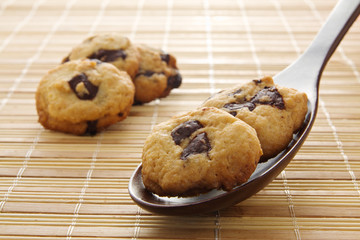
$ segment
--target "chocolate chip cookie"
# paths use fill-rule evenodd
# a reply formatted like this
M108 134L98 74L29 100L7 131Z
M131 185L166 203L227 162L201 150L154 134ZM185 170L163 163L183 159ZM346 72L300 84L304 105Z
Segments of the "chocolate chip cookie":
M244 122L217 108L201 108L173 118L156 126L146 140L143 151L142 160L142 175L144 184L148 190L161 196L190 196L206 192L212 189L223 189L229 191L237 185L246 182L255 169L262 153L259 140L254 129Z
M111 64L102 62L97 60L87 60L75 60L67 62L51 70L43 77L38 86L36 94L36 106L39 117L39 121L45 128L58 131L79 135L88 134L93 135L105 128L113 124L126 118L133 103L135 89L131 79L127 73L119 70Z
M182 77L178 70L175 57L158 49L154 49L148 46L144 45L138 45L137 48L141 58L139 70L137 74L133 80L136 88L135 99L136 103L146 103L158 98L160 98L168 96L171 90L180 86L182 81Z
M63 59L63 63L72 60L82 59L86 58L91 59L97 59L104 62L111 63L119 69L125 71L133 78L137 73L139 66L139 53L127 37L125 37L118 33L105 33L92 36L86 39L80 44L73 48L69 55Z
M256 131L259 138L264 155L263 158L269 158L275 156L287 146L291 140L294 132L298 130L304 121L307 110L307 97L305 93L298 92L297 90L275 85L271 77L265 77L259 80L254 80L243 85L239 85L229 89L224 90L213 96L202 104L202 107L216 107L226 111L232 115L244 121L253 127Z

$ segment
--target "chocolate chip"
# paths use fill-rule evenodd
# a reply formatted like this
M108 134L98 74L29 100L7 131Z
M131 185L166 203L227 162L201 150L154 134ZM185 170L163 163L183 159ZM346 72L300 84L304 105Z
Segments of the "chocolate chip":
M250 110L248 111L253 111L257 105L270 105L276 107L281 110L285 109L285 104L281 95L275 87L265 87L265 88L261 90L254 96L252 98L250 101L246 101L246 99L243 99L243 100L225 104L223 107L228 110L232 112L229 113L236 117L236 112L233 112L240 109L246 107Z
M135 77L135 78L142 75L143 76L150 77L154 74L156 73L152 71L142 71L144 72L139 72Z
M253 82L257 85L262 83L262 82L261 78L260 80L253 80Z
M162 53L161 55L160 53L161 60L165 62L167 63L165 64L169 64L170 59L170 55L166 53Z
M231 111L238 110L242 108L248 107L249 111L253 111L255 108L256 107L254 103L250 102L239 103L235 102L233 103L229 103L224 105L224 109L225 108ZM235 116L236 114L234 115L234 113L231 113L231 114Z
M177 88L181 85L182 81L182 77L178 72L178 74L171 76L168 77L167 82L167 87L173 89L173 88Z
M171 135L175 143L175 144L179 145L181 142L183 140L191 135L192 133L201 128L203 128L203 126L199 121L195 120L189 120L191 121L187 121L181 124L172 130Z
M232 111L228 113L235 117L237 114L237 112L236 111Z
M104 62L111 62L117 60L118 58L122 58L124 60L126 59L127 55L124 50L121 49L113 50L99 49L98 51L87 57L90 59L96 59L100 60Z
M148 77L150 77L154 74L156 73L152 71L146 71L140 74Z
M96 135L97 131L97 126L98 120L93 120L95 121L87 121L87 128L84 134L86 135L90 135L92 136Z
M69 55L63 59L62 62L62 63L66 63L66 62L70 61Z
M269 105L274 106L281 110L284 109L285 109L285 104L281 95L275 87L266 87L257 93L251 100L252 103L265 105Z
M98 91L98 86L93 85L88 79L87 75L83 73L80 74L75 76L70 80L68 82L70 86L70 87L79 99L84 100L92 100L96 95ZM78 93L76 89L78 84L81 84L79 83L83 83L86 89L87 89L87 93Z
M124 115L125 114L121 112L119 113L118 114L119 117L123 117Z
M185 160L191 155L203 153L207 153L211 150L211 146L208 138L206 133L204 132L199 134L196 137L191 140L189 144L183 151L180 157L180 159Z
M229 94L228 96L234 96L242 92L242 89L241 88Z

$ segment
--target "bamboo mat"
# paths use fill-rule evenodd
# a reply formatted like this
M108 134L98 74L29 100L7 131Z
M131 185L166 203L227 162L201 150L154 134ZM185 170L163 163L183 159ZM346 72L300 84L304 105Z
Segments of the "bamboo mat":
M335 4L336 0L220 0L178 0L98 0L0 0L0 239L359 239L360 227L360 21L355 22L326 68L321 82L319 111L315 125L305 144L290 164L271 184L254 196L235 206L210 214L191 216L172 217L152 214L136 206L128 195L127 186L130 175L141 160L142 145L153 126L176 114L193 109L218 90L265 75L274 75L293 61L309 44ZM148 44L166 50L176 55L184 83L166 98L140 106L134 106L128 118L93 137L80 137L44 130L37 121L34 96L38 82L47 71L58 65L71 49L89 35L111 31L121 32L135 42Z

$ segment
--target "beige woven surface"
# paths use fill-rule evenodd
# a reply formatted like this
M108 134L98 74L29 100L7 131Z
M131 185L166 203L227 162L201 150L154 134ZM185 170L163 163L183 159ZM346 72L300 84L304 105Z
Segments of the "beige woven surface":
M214 213L199 216L171 217L151 214L137 207L130 198L127 191L128 178L140 162L143 142L153 126L178 113L192 109L218 90L265 75L273 75L292 62L307 47L335 4L336 0L202 0L134 0L69 0L65 1L47 0L0 0L0 239L214 239L359 239L360 223L360 22L357 20L327 66L321 83L319 111L315 125L303 147L286 169L267 187L254 196L235 206ZM79 137L45 130L37 122L34 95L39 80L50 69L56 66L72 47L91 34L111 31L121 32L135 42L148 44L165 49L176 56L183 78L183 85L168 97L142 106L135 106L126 120L93 137Z

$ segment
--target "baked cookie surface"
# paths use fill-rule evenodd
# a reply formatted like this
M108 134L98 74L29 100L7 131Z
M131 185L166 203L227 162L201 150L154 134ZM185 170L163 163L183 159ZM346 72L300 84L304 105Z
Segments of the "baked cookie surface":
M160 98L168 96L171 90L180 86L182 81L182 77L178 70L175 57L158 49L155 49L145 45L137 45L138 52L140 53L140 65L139 70L137 74L133 80L135 85L136 90L135 97L135 101L139 103L146 103L151 101L157 98Z
M148 190L162 196L190 196L206 192L212 189L219 189L230 190L237 185L247 181L255 169L262 153L259 141L253 128L242 121L221 110L214 108L201 108L182 115L176 116L171 119L156 126L145 142L142 157L142 175L144 184Z
M226 111L232 115L246 122L255 129L259 138L264 155L263 158L269 158L275 156L287 146L291 140L294 132L298 130L304 121L307 110L307 97L305 93L301 93L294 89L279 86L275 85L271 77L265 77L260 80L253 80L243 85L239 85L229 89L220 92L211 97L202 104L202 107L215 107Z
M36 106L39 117L39 121L45 128L58 131L79 135L88 134L93 135L112 124L122 120L127 117L133 103L134 91L134 86L129 76L126 72L118 70L117 68L110 64L95 60L73 60L65 63L49 71L41 80L38 86L36 94Z
M86 39L81 43L73 48L67 57L63 59L63 63L72 60L85 59L83 58L93 59L97 59L101 61L111 63L119 69L125 71L133 78L137 73L139 66L139 54L128 38L118 33L104 33L102 34L95 35Z

